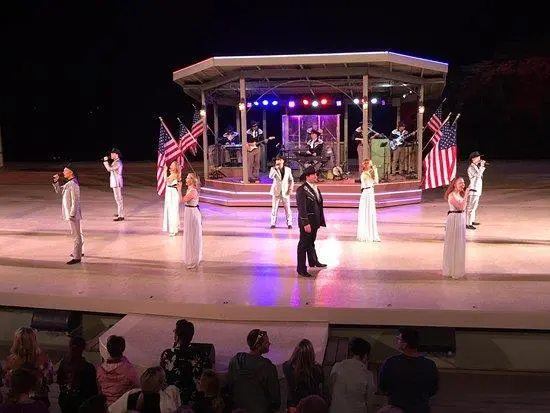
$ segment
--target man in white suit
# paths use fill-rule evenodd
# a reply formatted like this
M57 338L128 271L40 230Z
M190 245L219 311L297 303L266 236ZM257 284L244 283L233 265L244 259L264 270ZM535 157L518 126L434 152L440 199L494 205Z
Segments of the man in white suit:
M292 217L290 205L290 197L294 188L294 180L291 171L289 167L284 166L284 158L277 156L275 160L275 166L270 169L269 177L273 180L270 192L272 196L271 227L275 229L279 205L282 200L285 209L287 225L290 230L292 227Z
M56 193L62 195L62 213L63 219L69 221L72 236L74 240L73 253L71 254L72 259L66 263L70 265L76 264L81 262L82 254L83 239L80 220L82 219L80 203L80 187L78 181L75 176L75 171L73 167L69 165L63 169L63 176L67 181L64 185L60 186L59 180L60 178L59 174L53 175L53 186Z
M111 151L110 156L112 162L109 166L109 157L103 157L103 163L106 169L110 174L110 186L113 190L115 201L117 205L117 213L115 216L114 221L123 221L124 219L123 199L122 195L123 179L122 175L123 167L120 157L120 151L114 147Z
M470 182L469 187L470 190L468 198L467 211L467 222L466 228L475 230L476 229L475 225L480 225L480 223L476 221L476 213L479 203L480 197L482 193L483 179L483 174L485 170L485 161L481 160L481 156L479 152L476 151L471 153L469 157L470 161L470 165L468 168L468 174Z

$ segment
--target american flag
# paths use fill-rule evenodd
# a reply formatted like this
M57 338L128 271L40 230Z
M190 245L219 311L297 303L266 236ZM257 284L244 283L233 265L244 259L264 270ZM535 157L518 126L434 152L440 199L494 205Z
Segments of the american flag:
M165 195L166 185L166 178L163 169L165 165L169 165L171 161L178 158L180 152L178 144L172 136L161 118L158 150L157 173L157 193L161 196Z
M455 122L451 125L447 122L440 128L441 132L441 138L436 142L423 161L424 172L423 189L430 189L449 184L456 175L457 163L457 123Z
M184 124L178 119L179 123L179 132L178 134L179 142L178 142L181 153L180 158L180 164L183 165L183 160L185 153L190 149L194 156L196 153L197 140L193 136Z
M429 120L427 126L430 130L434 132L434 134L428 143L432 142L437 143L441 138L442 132L441 134L442 120L442 102L436 110Z

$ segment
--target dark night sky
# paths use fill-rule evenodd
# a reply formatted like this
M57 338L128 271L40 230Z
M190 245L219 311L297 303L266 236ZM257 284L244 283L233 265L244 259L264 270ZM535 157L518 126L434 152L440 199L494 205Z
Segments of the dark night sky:
M540 49L548 40L548 25L542 12L525 7L525 11L500 5L496 8L482 2L371 2L363 1L335 2L331 8L316 2L294 0L273 2L257 1L84 1L62 2L38 1L3 2L0 12L0 115L6 160L47 160L56 154L78 160L95 159L113 144L121 147L130 159L154 159L156 116L191 115L191 106L183 93L170 79L173 70L213 55L296 53L389 50L450 62L451 68L493 57L497 53L518 53L537 56L548 52ZM363 12L367 27L359 17Z

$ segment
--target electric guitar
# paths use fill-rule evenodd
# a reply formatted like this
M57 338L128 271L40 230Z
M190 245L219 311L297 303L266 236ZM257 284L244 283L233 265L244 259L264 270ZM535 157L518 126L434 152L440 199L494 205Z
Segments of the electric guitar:
M260 145L264 144L269 141L275 139L275 136L271 136L267 138L259 141L257 142L247 143L247 151L250 152L251 152L258 149Z
M389 145L392 151L393 150L394 150L401 146L408 137L412 136L417 133L417 131L413 131L413 132L407 134L403 134L396 138L389 141ZM392 134L392 135L396 136L393 134Z

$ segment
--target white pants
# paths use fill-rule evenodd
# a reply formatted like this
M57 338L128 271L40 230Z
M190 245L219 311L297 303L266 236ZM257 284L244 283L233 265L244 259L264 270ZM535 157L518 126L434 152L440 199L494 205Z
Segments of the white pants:
M124 217L123 202L122 192L122 188L120 187L114 187L113 190L115 201L117 205L117 213L118 217Z
M83 238L81 227L81 221L72 219L69 222L74 243L72 257L76 259L80 260L82 256Z
M292 217L290 203L290 197L276 196L272 196L272 203L271 222L271 226L275 225L277 220L278 210L281 200L284 206L285 210L287 225L292 225Z
M468 198L467 211L467 225L472 225L473 222L475 222L476 216L476 212L479 204L480 196L481 195L472 195L470 194Z

